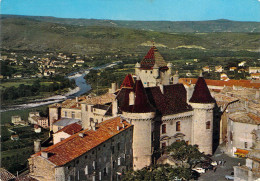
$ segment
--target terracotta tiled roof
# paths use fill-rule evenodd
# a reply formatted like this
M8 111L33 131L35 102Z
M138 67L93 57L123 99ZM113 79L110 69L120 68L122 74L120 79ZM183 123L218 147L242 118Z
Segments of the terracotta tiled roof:
M208 86L218 86L222 87L227 86L231 87L233 86L237 86L249 88L260 88L260 83L254 83L249 80L234 80L232 79L227 81L217 80L205 79L206 82ZM179 81L179 83L182 83L186 85L189 85L189 83L194 84L196 83L197 79L195 78L180 78Z
M152 46L145 57L143 59L140 64L141 64L141 68L146 69L151 69L154 65L155 63L159 68L163 67L167 67L167 64L161 55L158 50L155 46Z
M126 75L126 76L120 88L120 89L124 87L125 88L133 88L134 84L134 80L131 74L130 74Z
M4 168L0 168L0 180L3 181L8 181L16 178L15 177L15 176L5 169Z
M96 131L92 130L84 130L78 133L71 136L68 138L37 153L31 156L32 157L40 156L42 151L47 152L50 154L48 160L57 166L61 166L75 159L99 145L109 139L121 132L133 126L127 122L119 117L117 117L105 121L99 124L98 123L98 127ZM84 137L79 137L79 133L83 133ZM119 130L117 130L117 126L119 126ZM124 123L124 128L123 126Z
M193 94L190 100L190 102L195 103L214 103L214 99L212 97L205 81L203 77L199 77L195 85Z
M229 117L232 121L237 122L250 124L254 124L259 125L260 123L260 117L255 114L251 113L243 112L235 112L237 113L230 114Z
M73 123L73 124L68 125L56 132L56 133L60 132L64 132L70 135L72 135L82 130L82 126L77 123Z
M100 96L94 97L88 97L83 101L80 103L91 104L89 105L104 104L110 103L114 100L115 100L116 95L112 93L107 93Z

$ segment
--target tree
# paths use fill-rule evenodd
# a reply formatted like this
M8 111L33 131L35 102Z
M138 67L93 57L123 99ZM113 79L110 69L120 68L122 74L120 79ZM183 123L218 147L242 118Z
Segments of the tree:
M179 141L181 142L175 142L168 146L166 150L171 157L176 160L181 161L181 165L178 165L182 167L183 167L188 164L190 169L194 167L197 164L204 158L202 157L206 157L206 155L198 150L198 146L196 145L186 145L188 144L184 141Z
M166 165L152 165L144 168L140 170L135 171L131 170L126 173L123 178L123 181L134 181L132 180L139 181L168 181L176 179L187 180L193 179L192 178L192 173L190 169L181 167L173 167L168 164L164 164Z

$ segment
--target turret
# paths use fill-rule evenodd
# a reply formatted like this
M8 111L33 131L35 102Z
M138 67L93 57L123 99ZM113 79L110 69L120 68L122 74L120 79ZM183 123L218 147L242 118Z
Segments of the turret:
M138 75L139 75L140 71L140 67L141 67L140 63L137 62L135 66L135 74Z
M207 154L212 154L213 140L213 116L214 100L211 95L205 81L203 77L199 77L195 86L193 94L189 102L190 104L193 108L194 112L192 124L192 138L191 142L192 144L196 144L199 146L199 150L204 153Z
M173 77L173 84L177 84L179 81L179 75L177 70Z
M167 74L171 76L172 74L172 70L173 64L172 63L169 63L167 64L168 70L167 72L169 73Z
M152 123L155 116L155 110L150 104L144 88L141 80L136 80L133 90L128 93L129 98L129 102L122 107L121 108L122 112L122 116L127 120L134 126L133 141L133 160L134 170L138 170L150 165L152 162L152 154L153 156L152 147Z

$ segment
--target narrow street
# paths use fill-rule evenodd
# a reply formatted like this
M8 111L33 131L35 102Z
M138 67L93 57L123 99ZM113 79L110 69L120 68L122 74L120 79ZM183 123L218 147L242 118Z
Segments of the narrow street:
M225 181L225 175L231 175L231 171L232 173L234 171L233 166L237 166L239 162L242 166L243 165L245 164L245 160L244 158L240 158L232 157L226 154L221 152L222 145L220 145L212 157L212 160L215 161L225 161L225 163L222 167L222 165L218 165L216 170L215 172L212 170L208 170L205 174L201 174L201 175L199 178L199 180L204 181Z

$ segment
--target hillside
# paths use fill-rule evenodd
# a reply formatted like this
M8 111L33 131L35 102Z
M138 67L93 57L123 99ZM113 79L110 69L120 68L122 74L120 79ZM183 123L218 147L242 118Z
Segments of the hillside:
M29 18L24 18L20 17L6 18L2 17L1 22L2 28L1 32L2 44L2 49L42 51L52 51L75 52L85 54L93 54L105 52L107 53L124 52L128 53L139 52L143 52L143 48L148 49L144 46L151 46L151 40L154 40L158 46L170 50L178 48L192 48L204 50L224 50L235 51L240 50L259 51L260 37L260 33L170 33L132 29L120 27L102 26L82 26L54 23L41 21Z
M244 22L225 20L226 19L207 21L130 21L108 20L86 19L60 18L51 17L33 16L24 16L6 15L2 15L2 18L26 18L46 22L65 24L71 25L84 26L100 26L119 27L136 29L141 30L155 31L173 33L179 32L194 33L223 32L260 32L260 22Z

